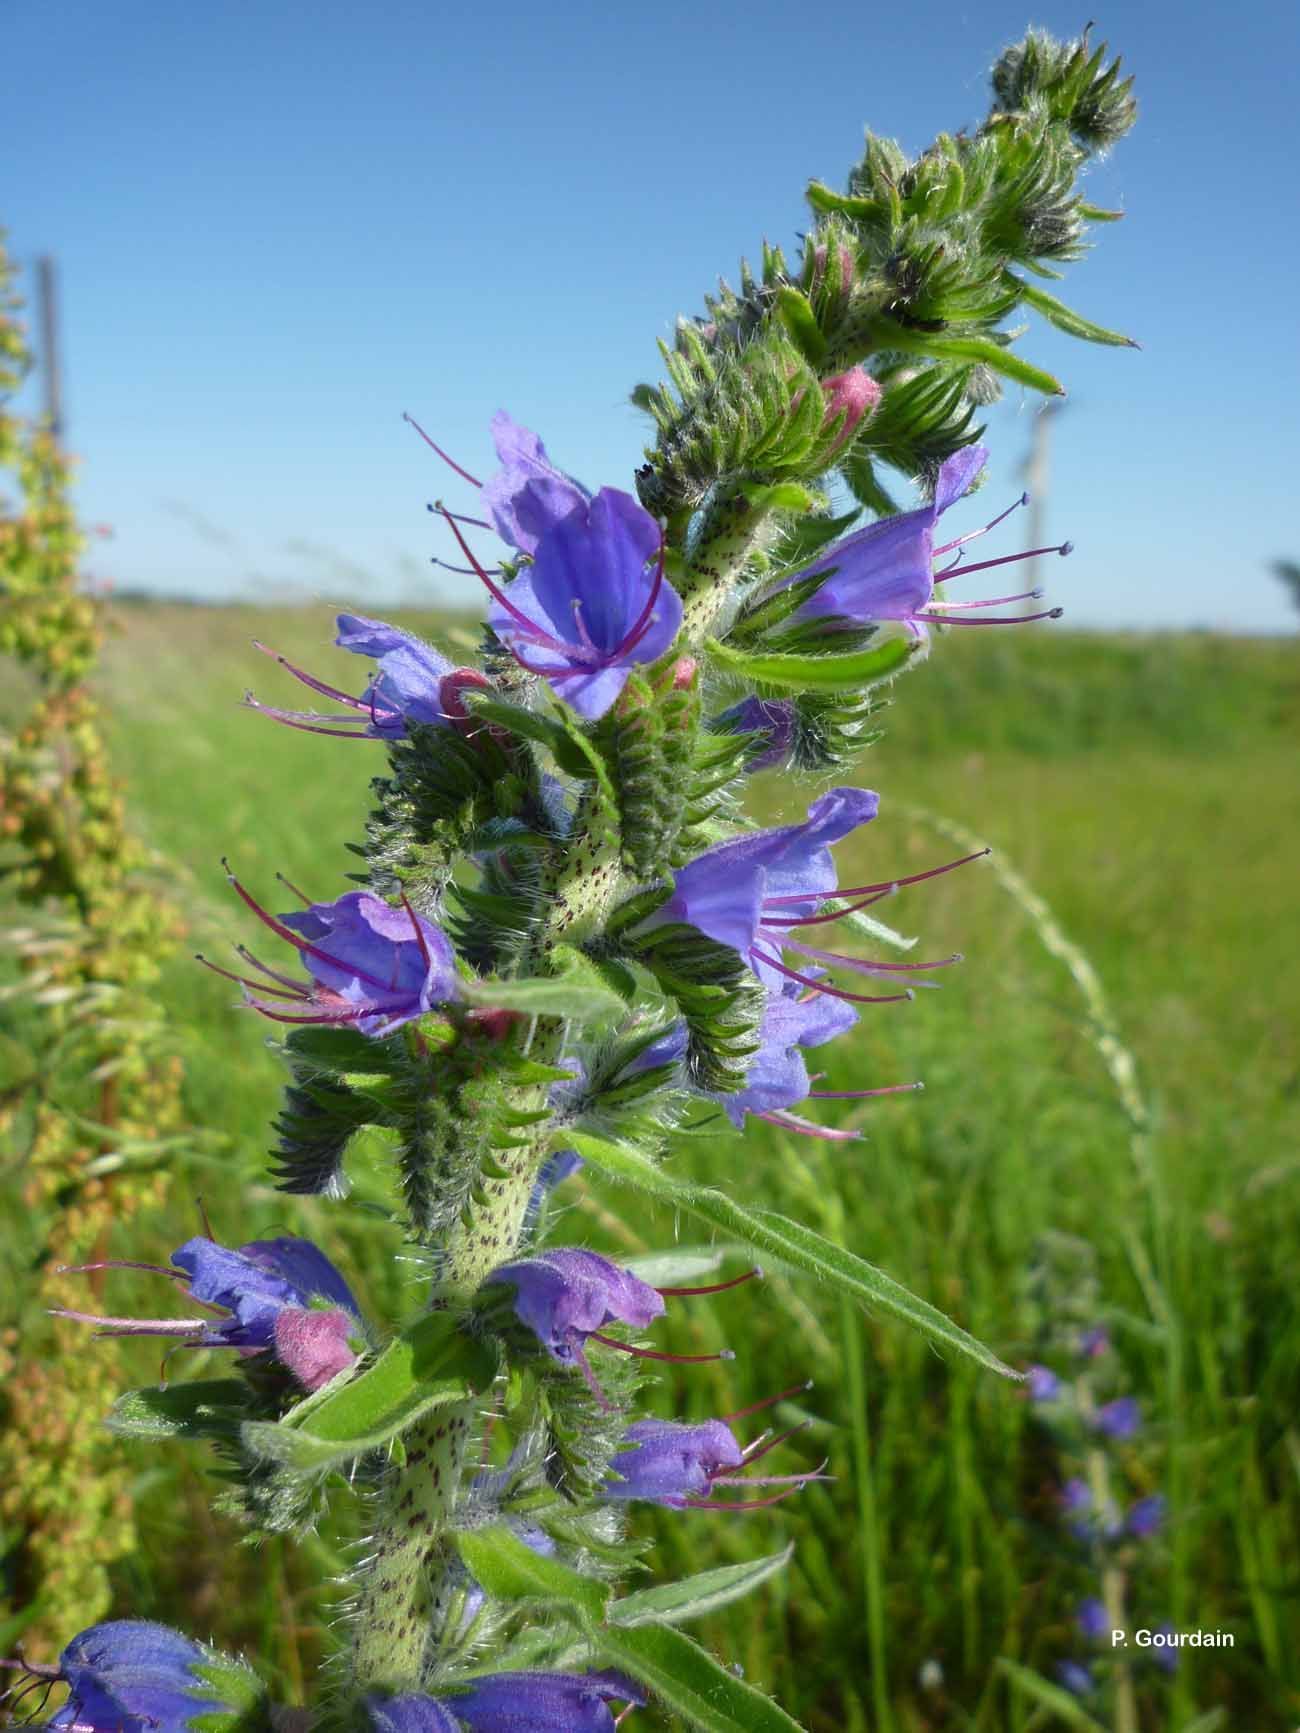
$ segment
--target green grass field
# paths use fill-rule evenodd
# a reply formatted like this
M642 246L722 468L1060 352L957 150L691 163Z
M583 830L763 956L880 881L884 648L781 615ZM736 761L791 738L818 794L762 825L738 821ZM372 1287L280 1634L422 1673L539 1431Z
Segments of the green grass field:
M856 1035L827 1050L827 1089L925 1079L924 1095L823 1106L817 1117L863 1129L857 1144L797 1140L762 1127L685 1144L675 1160L840 1237L1021 1366L1040 1355L1043 1329L1067 1319L1073 1296L1036 1281L1047 1236L1072 1236L1092 1247L1095 1299L1146 1425L1123 1451L1132 1486L1169 1497L1168 1526L1143 1552L1141 1606L1181 1627L1232 1631L1234 1649L1186 1651L1172 1683L1150 1667L1135 1674L1143 1729L1288 1730L1300 1720L1300 1320L1294 1269L1300 1256L1300 971L1294 921L1300 654L1294 642L1084 635L1056 631L952 634L895 689L883 740L849 776L882 792L881 819L840 851L841 873L890 878L960 853L945 825L993 843L997 858L904 893L889 914L932 957L960 949L967 960L911 1005L868 1008ZM900 1326L851 1314L812 1287L772 1272L767 1282L675 1309L670 1344L690 1352L734 1346L733 1365L678 1369L658 1390L662 1410L704 1417L811 1376L810 1429L786 1449L787 1464L830 1458L833 1480L772 1511L660 1513L651 1565L675 1573L799 1544L789 1573L701 1633L815 1730L1025 1729L1072 1724L1014 1676L1082 1651L1071 1622L1089 1578L1055 1516L1063 1464L1021 1390L939 1357ZM245 929L218 857L273 903L277 869L320 899L338 894L381 750L290 732L237 707L246 685L271 702L297 703L286 676L248 646L253 634L344 684L357 670L331 649L328 611L123 607L103 674L117 765L166 892L185 908L194 948L214 953ZM179 1177L154 1251L193 1231L192 1194L202 1192L220 1235L247 1239L275 1224L304 1226L340 1254L375 1315L416 1296L385 1224L344 1204L291 1205L268 1186L262 1165L281 1075L263 1023L232 1007L231 988L180 959L160 986L201 1138ZM351 1533L233 1555L231 1533L206 1513L197 1465L138 1450L146 1546L121 1568L121 1608L263 1648L292 1694L329 1647L330 1574ZM678 1225L623 1192L574 1184L569 1230L602 1249L645 1250L671 1242ZM1151 1137L1138 1138L1115 1079L1129 1052ZM362 1197L384 1196L383 1150L357 1163ZM1087 965L1103 989L1122 1047L1107 1046ZM768 812L792 796L766 779L754 798ZM153 1381L157 1355L140 1347L140 1382Z

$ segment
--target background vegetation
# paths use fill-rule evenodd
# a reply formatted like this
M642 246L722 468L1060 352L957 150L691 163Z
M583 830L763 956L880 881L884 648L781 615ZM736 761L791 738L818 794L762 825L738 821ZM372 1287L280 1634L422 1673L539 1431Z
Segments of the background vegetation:
M876 1010L829 1052L828 1089L925 1079L925 1095L821 1107L817 1117L863 1128L859 1144L797 1141L756 1123L742 1142L721 1122L679 1154L685 1168L752 1172L753 1193L838 1235L1020 1365L1042 1356L1045 1336L1080 1298L1039 1281L1046 1235L1074 1236L1091 1246L1098 1304L1146 1423L1126 1450L1133 1485L1170 1498L1170 1522L1146 1563L1143 1606L1181 1626L1232 1630L1236 1648L1187 1652L1172 1685L1153 1669L1139 1677L1145 1727L1292 1728L1300 1711L1300 1451L1297 1304L1300 971L1290 919L1300 810L1295 764L1300 668L1293 643L1073 634L1052 630L951 634L883 720L886 738L847 776L882 791L882 818L840 855L851 882L914 870L956 852L941 823L972 827L1035 890L1101 979L1152 1115L1152 1138L1138 1138L1097 1043L1102 1033L1043 917L990 862L906 892L890 913L933 956L965 952L940 992ZM709 1637L813 1729L1023 1729L1067 1723L1018 1689L999 1658L1043 1671L1079 1649L1073 1614L1089 1583L1058 1519L1063 1464L1024 1394L936 1355L901 1328L870 1325L777 1275L675 1316L676 1347L695 1352L730 1340L741 1357L722 1368L681 1368L662 1411L716 1414L811 1376L805 1456L829 1454L836 1479L769 1513L659 1513L652 1562L676 1573L799 1543L780 1584L727 1611ZM328 611L120 607L102 678L114 757L138 831L159 860L159 889L183 910L194 945L215 955L244 929L217 862L223 851L272 903L277 870L319 898L338 892L379 749L292 733L237 707L245 686L284 702L280 672L249 646L254 635L330 677ZM200 1194L219 1234L237 1240L286 1226L321 1234L378 1314L388 1285L419 1280L419 1270L391 1258L382 1147L355 1166L373 1214L284 1199L263 1178L266 1139L282 1076L262 1023L232 1008L228 985L181 958L165 965L156 999L184 1068L184 1120L200 1129L142 1246L137 1220L119 1255L162 1255L193 1231ZM231 1560L232 1537L210 1513L194 1459L120 1446L137 1479L140 1550L113 1567L118 1606L264 1653L291 1697L332 1646L330 1571L351 1536L322 1536L307 1553L265 1541ZM574 1184L572 1234L604 1249L642 1250L668 1231L637 1197ZM3 1279L30 1269L19 1160L4 1166ZM0 1002L0 1029L21 1045L30 1007ZM128 1343L131 1383L154 1377L156 1349ZM406 617L443 641L469 625ZM132 1311L131 1275L109 1297Z

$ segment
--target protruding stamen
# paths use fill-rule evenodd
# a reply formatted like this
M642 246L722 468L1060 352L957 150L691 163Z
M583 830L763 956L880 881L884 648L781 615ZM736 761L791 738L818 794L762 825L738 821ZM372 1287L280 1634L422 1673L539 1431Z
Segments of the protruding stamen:
M477 559L451 514L438 502L438 509L446 520L475 574L484 584L489 593L524 630L533 641L541 645L564 652L570 648L563 641L547 633L510 601L505 591L496 583Z
M776 1405L797 1395L808 1394L814 1387L814 1381L809 1379L766 1398L761 1399L741 1409L718 1417L727 1425Z
M691 1355L679 1354L632 1345L607 1336L599 1332L590 1332L588 1339L598 1342L603 1346L623 1352L635 1357L677 1364L697 1364L721 1361L731 1361L735 1359L734 1351L726 1349L714 1353Z
M864 1090L832 1091L815 1090L810 1092L809 1099L828 1100L852 1100L869 1099L907 1092L922 1092L925 1088L924 1081L918 1081Z
M983 536L1000 524L1016 510L1026 506L1029 500L1029 492L1025 492L1001 513L983 527L933 549L933 554L937 557Z
M385 983L351 963L344 963L327 952L305 940L280 922L255 900L231 871L227 857L222 857L221 863L230 883L240 898L270 930L304 954L311 955L370 984L382 993L388 991Z
M365 717L358 715L348 717L324 715L317 718L317 713L291 711L261 703L250 690L245 692L242 702L243 706L265 715L282 724L299 730L332 737L359 740L374 738L365 729ZM356 727L326 726L325 723L356 723Z
M1065 611L1060 606L1023 616L962 616L952 617L943 613L920 612L912 615L912 619L932 624L966 627L996 625L1025 624L1045 619L1059 619Z
M206 1319L136 1319L97 1315L66 1308L47 1308L49 1315L76 1322L95 1325L119 1335L178 1335L191 1336L202 1332L209 1327Z
M761 1459L797 1433L805 1430L811 1425L811 1421L804 1420L778 1434L764 1433L742 1452L744 1466L748 1467Z
M271 980L292 991L301 992L307 991L303 983L269 967L259 959L245 946L241 944L234 947L237 956Z
M823 980L815 980L790 968L781 961L755 948L754 954L764 963L803 986L822 994L853 1003L874 1004L910 1001L915 997L914 989L909 988L902 993L889 995L866 995L856 994Z
M685 1297L709 1295L729 1290L755 1279L764 1279L764 1270L757 1266L730 1280L706 1286L680 1287L660 1287L655 1290L662 1297Z
M653 620L653 611L663 586L665 575L666 543L662 531L655 576L642 612L633 626L610 656L610 660L617 660L635 647L647 633Z
M769 1109L758 1112L758 1117L784 1130L823 1141L861 1141L861 1133L856 1131L819 1125L787 1110Z
M811 900L824 901L832 897L851 897L874 892L888 892L942 875L992 853L992 848L987 846L936 868L887 881L830 891L814 891L763 897L764 907L792 904Z
M181 1271L147 1262L119 1259L105 1259L82 1265L55 1267L55 1275L73 1275L90 1274L109 1269L128 1269L161 1275L181 1282L187 1279Z
M312 900L281 872L277 870L275 874L276 880L283 885L306 907L312 907Z
M1045 588L1039 587L1025 592L1020 592L998 597L973 600L952 601L946 598L933 600L928 605L932 608L941 608L946 612L950 610L971 610L1000 605L1006 605L1027 600L1041 600L1046 594Z
M444 560L436 556L430 556L430 563L440 568L458 575L477 575L472 567L459 565ZM488 568L494 576L499 576L501 571L500 566L495 568ZM460 520L473 522L477 524L479 520ZM486 528L491 526L482 525ZM431 505L430 510L434 509Z
M195 953L193 959L212 972L245 988L264 993L269 991L278 998L307 1002L310 996L304 988L299 987L294 990L278 988L237 974L214 963L201 953Z
M273 659L301 683L323 696L354 709L365 711L371 708L365 701L317 679L259 640L253 639L253 647Z
M857 958L816 948L788 936L782 936L782 945L799 954L831 966L836 966L867 974L880 974L924 972L961 963L964 959L961 953L954 953L948 957L928 962L875 961Z
M473 486L481 488L483 484L454 460L434 441L408 412L403 412L403 419L410 424L429 447L454 471Z
M731 1512L740 1512L769 1507L780 1503L797 1494L809 1480L817 1477L808 1475L807 1479L772 1496L756 1500L738 1501L688 1498L673 1502L681 1508L704 1509Z
M897 893L900 885L895 881L886 887L849 904L845 907L828 913L811 916L796 915L776 916L764 913L763 926L788 927L799 927L832 923L850 914L862 911ZM838 892L833 895L844 895Z
M494 526L487 521L449 510L440 501L436 503L426 501L426 510L433 514L446 516L457 522L481 529L491 531Z

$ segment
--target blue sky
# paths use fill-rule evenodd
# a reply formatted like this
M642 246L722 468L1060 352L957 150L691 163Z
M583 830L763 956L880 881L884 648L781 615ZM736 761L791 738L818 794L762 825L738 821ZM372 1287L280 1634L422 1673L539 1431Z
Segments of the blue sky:
M146 0L13 0L5 7L7 176L0 217L21 263L50 251L61 271L66 412L84 517L115 532L93 552L93 571L118 583L191 593L347 597L363 608L391 599L468 599L464 584L426 564L446 546L424 503L459 487L399 418L408 408L472 470L490 467L487 418L500 405L542 432L556 460L591 482L626 485L645 435L626 390L657 373L655 339L764 236L788 243L803 224L806 179L842 183L867 123L913 150L985 113L987 66L1029 20L1071 35L1085 19L1076 5L926 0L887 10L848 0L624 4L454 6L403 0L232 0L168 7ZM1292 488L1297 428L1295 187L1300 129L1280 76L1300 48L1294 5L1253 0L1228 8L1133 0L1097 22L1137 76L1143 116L1135 133L1090 174L1090 197L1127 210L1061 288L1079 310L1144 342L1142 353L1078 345L1034 323L1021 350L1063 376L1072 394L1055 432L1048 529L1077 547L1049 573L1073 623L1287 629L1296 619L1267 562L1300 551ZM990 419L993 500L1016 493L1036 403L1015 390Z

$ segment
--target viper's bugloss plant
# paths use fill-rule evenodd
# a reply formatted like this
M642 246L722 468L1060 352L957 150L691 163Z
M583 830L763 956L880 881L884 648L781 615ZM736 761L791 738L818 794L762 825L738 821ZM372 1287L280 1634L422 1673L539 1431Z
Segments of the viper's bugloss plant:
M793 1110L818 1099L804 1056L865 1016L891 1015L958 957L914 962L878 905L978 855L902 873L887 800L845 781L790 797L791 822L761 830L742 811L753 771L835 772L858 751L876 696L951 621L1020 622L938 589L1001 559L966 562L982 516L963 503L985 463L975 414L1005 380L1053 394L1060 385L1017 353L1005 322L1024 304L1078 335L1114 342L1033 283L1079 253L1100 212L1077 189L1087 158L1132 123L1130 88L1104 50L1032 36L997 63L993 112L975 133L943 136L916 161L872 136L843 193L812 184L813 220L797 262L771 248L662 347L669 383L633 394L656 424L642 469L589 488L560 469L538 436L499 413L492 425L498 467L481 479L417 429L452 473L450 504L434 506L489 595L481 659L466 667L382 622L341 615L338 644L375 664L360 692L287 668L334 709L266 709L268 721L357 740L382 759L355 889L278 914L233 880L250 916L297 956L236 947L246 1009L280 1032L291 1079L276 1127L276 1181L287 1192L345 1199L352 1139L367 1126L386 1134L422 1279L414 1317L360 1319L342 1276L300 1241L181 1247L178 1301L219 1308L165 1325L181 1338L237 1351L223 1378L124 1396L116 1416L133 1434L211 1438L222 1452L226 1503L254 1530L302 1532L342 1496L368 1500L372 1540L356 1571L343 1657L322 1677L312 1714L321 1726L413 1733L517 1727L610 1728L628 1712L721 1733L793 1727L783 1710L679 1628L770 1576L778 1560L625 1593L642 1503L668 1507L684 1522L754 1520L825 1474L787 1390L738 1412L693 1422L648 1414L654 1327L669 1297L707 1305L710 1288L659 1287L585 1248L554 1243L552 1196L575 1173L638 1187L761 1256L920 1328L939 1345L1013 1377L990 1350L849 1250L768 1209L735 1163L692 1185L664 1160L677 1130L759 1114L808 1135L847 1135ZM143 1717L126 1690L135 1626L102 1626L72 1644L62 1665L78 1725L99 1723L73 1656L87 1648L125 1726ZM206 1682L212 1672L179 1640L160 1663L158 1722L176 1720L177 1665ZM833 849L869 825L867 880L843 885ZM901 514L882 476L891 468L919 488L920 504ZM102 1329L160 1329L117 1308L88 1315ZM838 476L857 506L836 516L829 491ZM217 1712L196 1683L190 1725ZM914 1085L865 1078L860 1098Z

